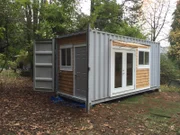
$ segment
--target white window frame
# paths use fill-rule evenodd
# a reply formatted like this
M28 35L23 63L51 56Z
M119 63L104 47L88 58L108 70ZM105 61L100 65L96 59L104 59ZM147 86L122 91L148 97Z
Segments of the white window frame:
M138 68L150 68L150 49L146 49L138 48ZM140 50L142 52L148 52L149 54L149 64L147 65L140 65L139 62L139 54Z
M72 71L72 49L73 45L61 45L60 48L59 52L60 50L60 70L67 71ZM71 65L69 66L63 66L62 64L62 60L61 53L62 49L70 49L71 50L70 55L71 53L71 63L70 61Z

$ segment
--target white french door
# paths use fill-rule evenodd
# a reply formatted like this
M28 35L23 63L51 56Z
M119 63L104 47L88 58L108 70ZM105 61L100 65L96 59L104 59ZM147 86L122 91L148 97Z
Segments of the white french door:
M136 89L135 88L135 51L129 50L130 49L124 50L112 49L111 58L111 96L116 95L128 92L128 91Z

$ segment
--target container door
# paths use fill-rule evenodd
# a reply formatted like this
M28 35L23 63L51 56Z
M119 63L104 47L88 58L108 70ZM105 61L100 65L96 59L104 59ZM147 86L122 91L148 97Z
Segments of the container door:
M80 47L75 47L75 96L81 98L86 98L87 86L87 53L86 46L78 46Z
M120 94L125 93L130 90L134 90L135 88L135 55L134 51L124 50L116 50L114 49L112 53L111 74L112 74L111 79L111 95L116 95Z
M36 41L34 45L34 89L35 91L52 92L54 91L54 56L54 40L43 40L41 41Z

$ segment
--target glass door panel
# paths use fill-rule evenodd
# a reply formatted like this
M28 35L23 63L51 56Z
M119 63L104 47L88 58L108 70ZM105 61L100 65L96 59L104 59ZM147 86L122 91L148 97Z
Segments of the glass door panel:
M127 82L126 86L130 86L133 85L133 53L127 53L127 66L126 67L127 71L126 82Z
M122 53L118 52L116 52L115 55L115 88L123 87L122 86Z

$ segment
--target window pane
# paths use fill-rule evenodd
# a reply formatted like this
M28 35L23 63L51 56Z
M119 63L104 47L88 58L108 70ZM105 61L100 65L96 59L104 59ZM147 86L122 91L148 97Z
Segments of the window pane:
M122 87L122 53L115 53L115 88Z
M133 54L131 53L127 53L127 79L126 77L127 81L126 79L127 82L127 86L129 86L133 84Z
M145 63L143 62L144 56L144 52L140 51L139 52L139 65L143 65Z
M145 65L149 65L149 52L145 52Z
M67 50L67 66L71 66L71 49L69 47Z
M65 58L66 54L66 50L65 49L61 49L61 65L64 66L66 65L66 56Z

